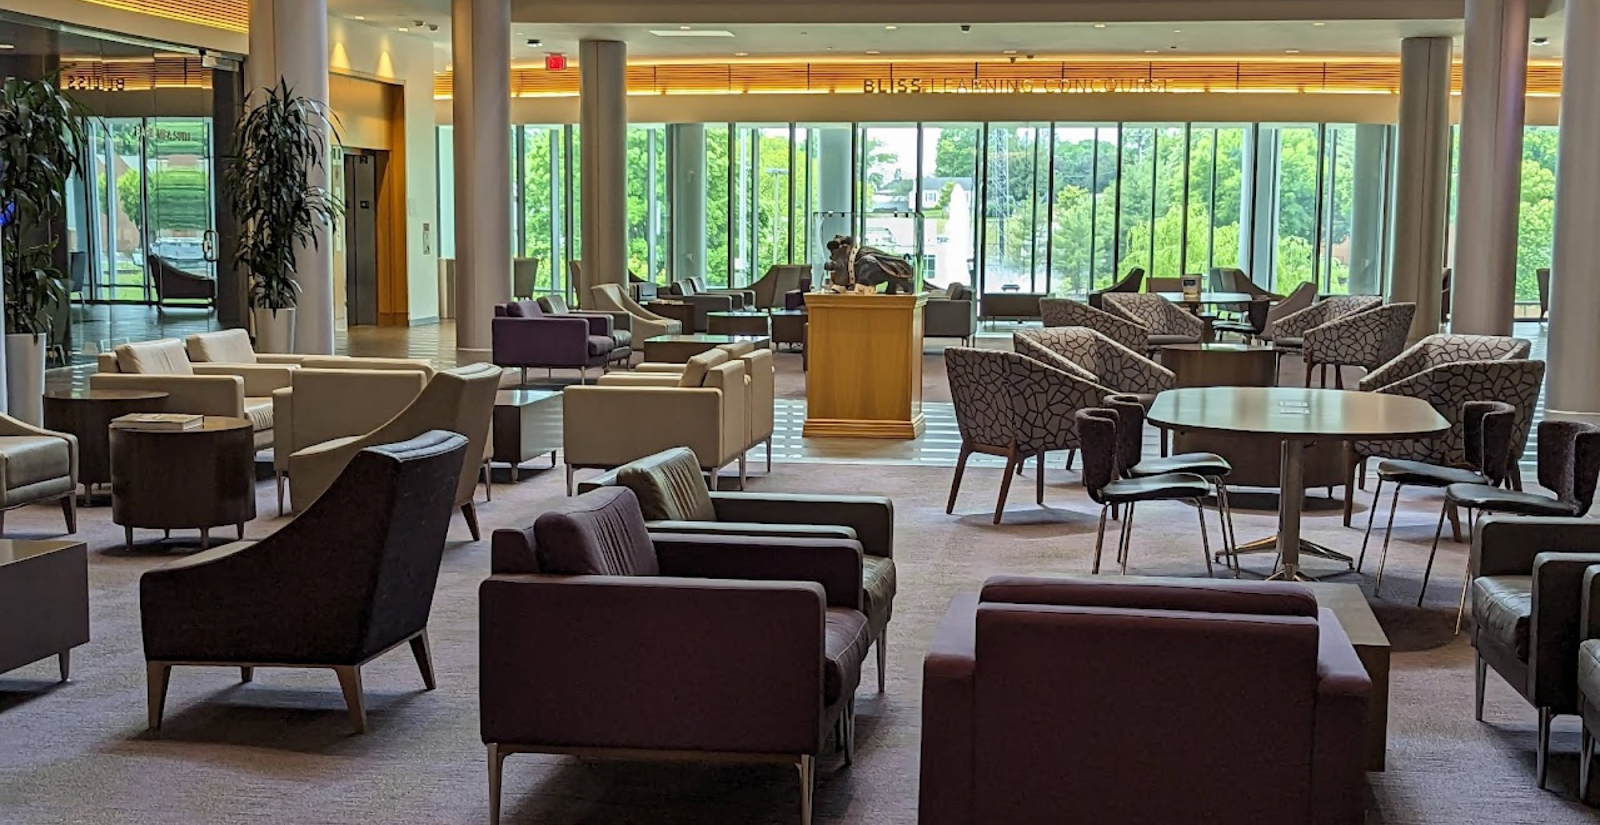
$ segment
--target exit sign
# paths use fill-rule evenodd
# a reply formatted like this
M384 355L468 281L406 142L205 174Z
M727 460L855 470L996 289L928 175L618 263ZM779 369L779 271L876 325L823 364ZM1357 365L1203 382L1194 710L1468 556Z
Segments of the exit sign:
M553 71L558 71L567 69L567 58L562 54L556 54L552 53L545 56L545 69Z

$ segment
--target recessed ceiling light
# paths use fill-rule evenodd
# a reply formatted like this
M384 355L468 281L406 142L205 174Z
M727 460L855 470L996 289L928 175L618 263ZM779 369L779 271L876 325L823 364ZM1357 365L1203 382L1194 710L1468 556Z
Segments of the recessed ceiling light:
M733 56L740 57L745 57L750 54L747 52L735 52Z
M678 28L683 31L689 31L692 27L687 25L683 25Z
M1160 50L1156 49L1146 49L1143 53L1150 54L1158 54Z
M1326 26L1326 22L1322 21L1315 21L1311 24L1315 27L1321 27Z
M867 50L865 53L868 55L877 55L881 54L881 51L877 50Z
M363 15L354 15L352 18L353 20L362 21L366 19Z
M655 36L662 37L722 37L731 38L735 36L732 32L724 30L690 30L685 27L680 29L664 30L650 30L649 33Z
M898 26L890 24L885 26L885 30L892 31L897 30Z
M1300 54L1302 50L1296 49L1286 49L1284 54Z
M0 50L11 50L15 49L15 45L7 43L0 43Z
M1107 24L1103 23L1097 23L1092 26L1097 29L1103 29L1107 28Z
M1541 36L1533 38L1532 44L1536 46L1545 46L1550 44L1550 38Z
M1180 29L1177 29L1173 30L1173 33L1182 33L1182 30Z
M1016 49L1008 49L1003 51L1003 54L1008 55L1014 55L1018 53Z
M542 46L542 40L538 38L531 38L526 41L527 46L536 48Z
M403 32L408 32L411 30L407 27L398 27L398 31Z

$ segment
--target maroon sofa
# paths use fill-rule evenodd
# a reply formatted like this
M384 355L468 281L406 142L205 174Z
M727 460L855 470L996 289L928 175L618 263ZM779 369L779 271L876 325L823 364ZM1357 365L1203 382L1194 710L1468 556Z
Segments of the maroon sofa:
M1338 621L1300 585L1256 582L1136 582L996 577L986 582L981 593L957 596L940 625L925 660L919 823L927 825L1018 825L1050 822L1130 825L1184 823L1361 823L1363 818L1366 709L1371 683Z
M500 780L505 756L520 752L640 759L702 755L708 759L794 764L801 771L801 822L810 825L815 760L834 731L849 763L854 697L870 638L862 603L862 549L851 539L650 534L632 490L610 486L566 500L526 530L497 530L491 544L493 575L480 586L480 721L489 761L491 823L499 822Z

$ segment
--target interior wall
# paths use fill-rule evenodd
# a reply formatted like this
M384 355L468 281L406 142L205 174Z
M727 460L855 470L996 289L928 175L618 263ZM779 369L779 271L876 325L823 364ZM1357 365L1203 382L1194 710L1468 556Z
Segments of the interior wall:
M437 68L433 45L424 39L341 19L329 18L330 73L382 81L399 87L399 115L404 141L403 173L404 211L403 239L393 238L394 248L405 251L406 288L399 323L435 323L439 317L437 202L438 195L435 110L432 98L433 75ZM391 167L403 160L390 154ZM401 136L397 134L388 139L392 142Z

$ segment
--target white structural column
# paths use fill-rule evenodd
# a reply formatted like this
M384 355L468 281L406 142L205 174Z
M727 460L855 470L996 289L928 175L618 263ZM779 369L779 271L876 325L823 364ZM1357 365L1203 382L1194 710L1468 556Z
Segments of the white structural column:
M1398 132L1393 266L1388 291L1393 301L1418 304L1408 341L1413 343L1438 331L1442 307L1442 276L1444 266L1450 156L1450 93L1451 41L1449 37L1407 38L1402 43L1400 116Z
M816 212L827 214L809 229L807 235L811 236L812 248L804 250L803 260L813 262L813 283L820 283L824 275L822 264L829 258L824 245L836 235L849 235L854 222L851 203L852 131L848 127L820 126L815 128L819 130L817 195Z
M1349 291L1353 294L1381 294L1385 291L1382 275L1386 203L1385 178L1385 152L1388 130L1383 124L1357 124L1354 129L1354 153Z
M1510 335L1514 313L1516 248L1524 122L1528 40L1528 12L1526 0L1466 0L1456 247L1452 289L1451 330L1460 333Z
M1240 236L1240 267L1261 287L1270 287L1278 235L1280 156L1280 130L1276 127L1262 125L1257 127L1255 141L1245 141Z
M617 41L585 40L579 42L581 170L581 233L584 283L577 284L579 304L589 304L589 288L600 283L628 284L626 201L626 44Z
M668 124L667 134L671 196L671 261L668 280L673 281L691 277L705 277L710 284L712 273L705 272L707 243L706 228L706 140L704 124ZM722 272L715 280L720 284Z
M326 0L251 0L246 68L249 96L246 107L258 102L258 89L277 85L281 77L297 95L326 105L329 99L327 13ZM332 354L334 343L334 316L331 251L328 226L318 230L318 245L302 247L296 256L296 280L301 288L297 306L294 350L301 353ZM307 177L314 186L328 186L326 167L314 169Z
M492 349L491 322L494 305L510 300L511 238L509 206L511 202L509 57L510 17L508 0L452 0L453 122L456 275L455 302L457 354L459 362L487 359Z
M1600 350L1600 270L1595 269L1600 257L1600 159L1594 148L1600 145L1600 52L1580 45L1600 43L1600 4L1591 0L1572 0L1566 5L1566 41L1579 47L1567 49L1564 56L1560 116L1560 160L1557 172L1555 218L1548 339L1547 410L1551 413L1600 418L1600 381L1595 366Z

